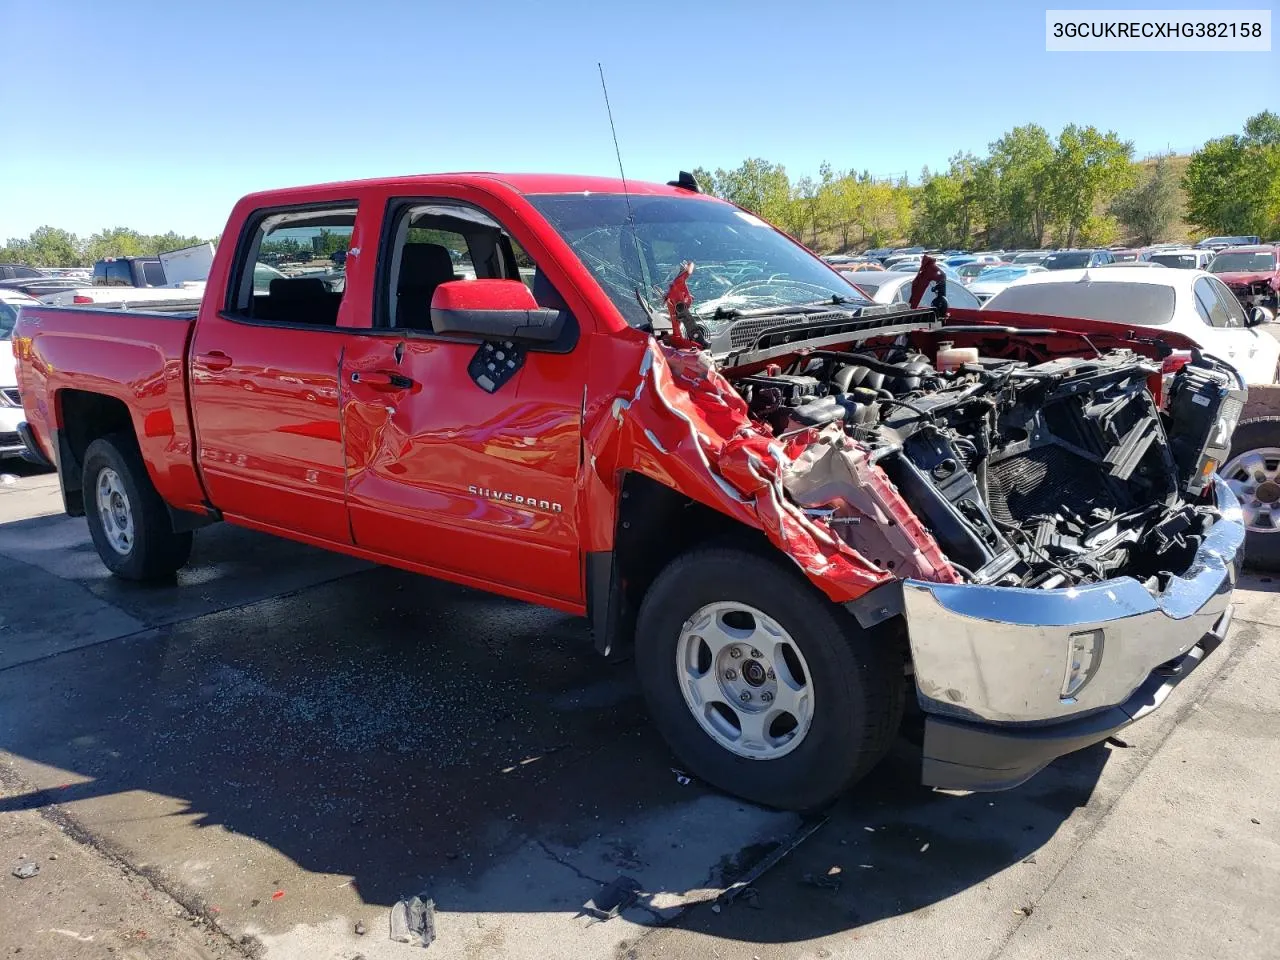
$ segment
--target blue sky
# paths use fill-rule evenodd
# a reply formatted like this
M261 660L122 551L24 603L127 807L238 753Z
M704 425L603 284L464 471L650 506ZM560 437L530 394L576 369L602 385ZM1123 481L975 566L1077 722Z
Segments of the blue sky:
M943 164L957 150L981 151L1013 125L1034 121L1055 132L1067 122L1091 123L1133 140L1138 154L1194 148L1207 138L1239 130L1246 116L1280 104L1280 54L1048 54L1044 49L1044 6L1025 2L686 2L439 2L221 0L134 5L83 0L0 0L8 102L29 101L38 123L7 122L0 154L0 238L24 235L45 222L86 234L111 225L216 236L234 199L255 189L357 177L472 169L613 174L617 170L595 64L603 60L628 176L666 181L681 168L731 166L752 155L784 163L793 177L815 172L821 161L886 175ZM1125 7L1213 6L1128 0Z

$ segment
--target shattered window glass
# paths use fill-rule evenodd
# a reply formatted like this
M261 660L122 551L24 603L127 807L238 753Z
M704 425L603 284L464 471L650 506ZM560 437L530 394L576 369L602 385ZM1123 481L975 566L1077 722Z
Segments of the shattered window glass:
M703 198L612 194L531 195L528 199L564 238L632 326L649 326L655 313L664 313L665 296L683 261L696 264L687 286L693 297L692 312L712 326L717 318L727 323L734 311L840 302L867 303L859 291L838 272L763 221L732 206Z

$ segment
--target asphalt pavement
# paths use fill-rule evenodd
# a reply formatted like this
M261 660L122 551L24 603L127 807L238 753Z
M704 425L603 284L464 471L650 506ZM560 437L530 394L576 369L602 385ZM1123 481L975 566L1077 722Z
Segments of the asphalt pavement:
M918 749L904 736L884 764L822 819L758 809L686 779L647 723L629 664L600 661L581 620L221 525L199 532L192 564L170 584L144 588L111 580L93 552L83 521L62 517L54 478L25 471L0 485L0 801L0 953L39 957L155 956L304 958L409 957L422 949L390 941L388 911L399 898L418 894L435 900L437 938L428 955L465 958L836 957L1276 957L1280 931L1280 657L1280 584L1246 576L1229 640L1155 714L1114 742L1068 756L1014 792L959 796L918 786ZM583 915L582 904L620 876L637 881L638 901L607 923ZM18 880L11 869L38 861L38 875Z

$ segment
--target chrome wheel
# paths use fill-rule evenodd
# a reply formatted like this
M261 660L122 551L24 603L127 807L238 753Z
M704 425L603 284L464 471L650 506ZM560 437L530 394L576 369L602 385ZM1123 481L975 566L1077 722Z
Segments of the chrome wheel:
M705 733L724 748L740 756L765 760L781 758L799 746L809 731L813 716L814 700L811 674L799 648L781 625L750 605L725 601L702 606L684 625L677 645L677 676L686 704Z
M1222 468L1221 475L1241 504L1244 521L1248 532L1280 534L1280 447L1258 447L1239 454Z
M134 526L132 512L126 491L119 474L108 466L99 471L96 487L96 496L100 521L107 541L117 553L127 557L134 545Z

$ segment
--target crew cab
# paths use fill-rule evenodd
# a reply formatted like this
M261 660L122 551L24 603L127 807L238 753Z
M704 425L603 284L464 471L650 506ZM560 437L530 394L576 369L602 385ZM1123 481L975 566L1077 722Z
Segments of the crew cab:
M148 288L166 286L168 282L166 278L163 265L159 257L139 257L125 256L119 257L101 258L94 263L92 270L92 285L99 286Z
M14 336L28 445L57 467L67 513L86 516L99 557L120 578L168 578L188 560L194 529L221 520L588 617L601 655L633 658L654 723L691 773L763 805L807 810L827 802L876 765L913 695L925 716L922 781L941 787L989 791L1018 785L1059 755L1098 741L1155 709L1225 636L1243 527L1234 491L1214 476L1246 394L1235 371L1181 339L1113 325L951 309L927 259L908 303L873 304L842 274L749 212L702 194L687 173L668 185L552 175L454 174L360 181L251 194L232 211L199 310L185 315L38 306L23 309ZM341 286L307 275L259 279L265 254L306 246L347 250ZM933 307L917 308L932 281ZM1189 351L1170 366L1171 345Z

